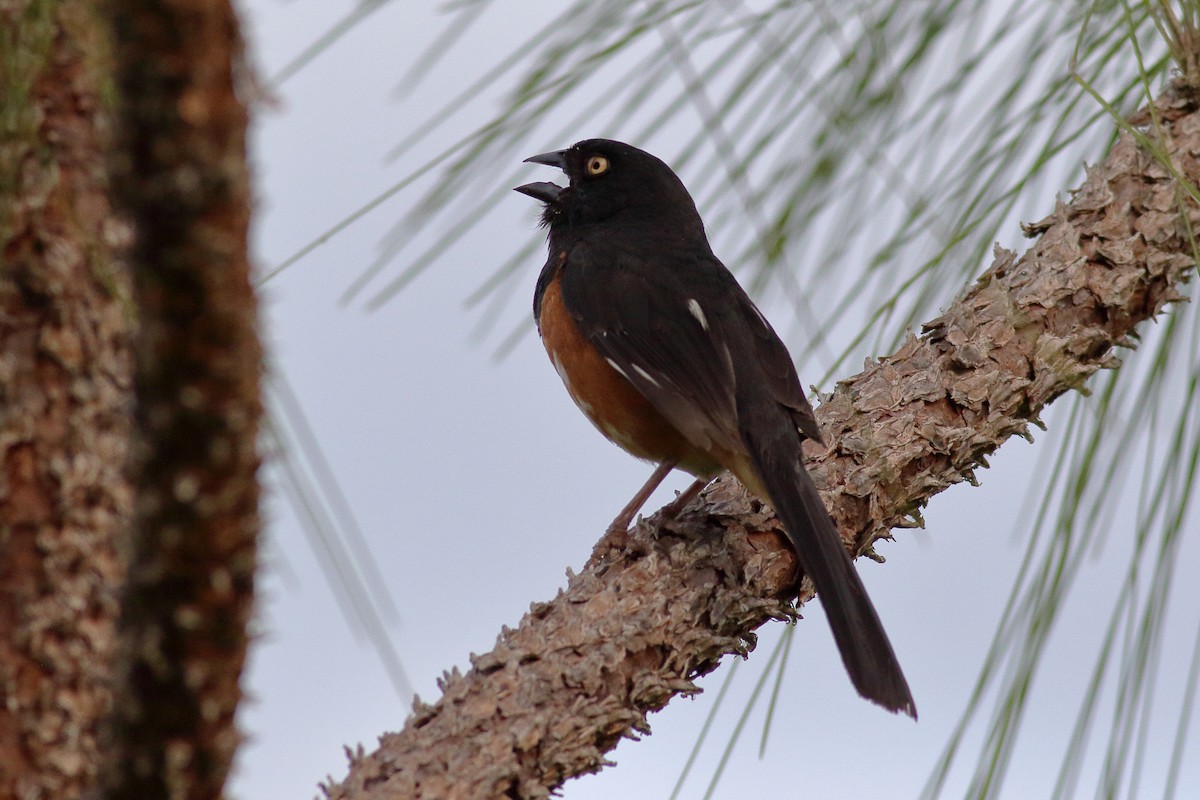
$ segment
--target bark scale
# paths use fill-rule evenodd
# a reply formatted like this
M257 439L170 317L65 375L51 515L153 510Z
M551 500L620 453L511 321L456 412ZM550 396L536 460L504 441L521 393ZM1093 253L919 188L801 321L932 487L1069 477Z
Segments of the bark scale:
M116 593L124 575L117 542L129 524L133 494L125 472L131 429L132 366L131 347L132 312L128 274L114 253L129 237L110 207L104 156L109 139L103 100L107 39L88 2L5 3L0 9L0 316L0 797L55 800L78 797L94 786L101 759L98 730L111 704L110 667L115 647Z

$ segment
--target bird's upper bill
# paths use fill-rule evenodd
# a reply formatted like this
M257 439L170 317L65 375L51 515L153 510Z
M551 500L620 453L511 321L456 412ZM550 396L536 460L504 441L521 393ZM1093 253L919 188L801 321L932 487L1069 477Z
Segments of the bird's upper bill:
M516 187L513 190L522 193L547 203L555 203L565 188L551 182L534 182ZM556 167L565 171L567 150L561 150L534 155L524 160L525 163L536 163Z

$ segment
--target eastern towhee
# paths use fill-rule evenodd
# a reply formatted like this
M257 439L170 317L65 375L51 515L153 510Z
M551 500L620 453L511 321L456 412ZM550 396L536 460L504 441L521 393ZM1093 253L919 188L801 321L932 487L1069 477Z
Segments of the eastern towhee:
M673 467L707 480L727 468L754 494L768 500L782 521L802 568L813 580L851 680L861 695L892 711L917 716L914 702L890 643L844 545L803 462L802 440L823 440L786 347L740 285L711 250L700 215L684 184L663 161L633 146L595 138L563 150L533 156L526 161L562 168L570 182L566 188L547 182L530 183L515 189L546 203L541 221L549 230L549 258L537 281L533 311L545 348L577 406L606 437L630 453L660 466L613 524L624 529L650 493Z

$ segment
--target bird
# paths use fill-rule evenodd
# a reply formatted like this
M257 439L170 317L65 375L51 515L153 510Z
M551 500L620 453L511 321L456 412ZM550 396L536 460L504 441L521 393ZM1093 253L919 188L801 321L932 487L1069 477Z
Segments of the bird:
M677 510L711 478L729 469L751 493L768 502L780 519L801 568L813 582L851 682L864 698L917 719L913 697L884 628L803 460L802 441L824 441L786 346L729 270L712 252L701 216L684 183L664 161L632 145L608 139L587 139L561 150L534 155L524 161L563 170L568 186L539 180L514 189L543 203L541 223L548 231L548 258L537 280L533 304L535 323L550 359L577 406L604 436L637 458L658 464L650 478L609 528L622 531L664 477L677 467L698 479L673 505Z

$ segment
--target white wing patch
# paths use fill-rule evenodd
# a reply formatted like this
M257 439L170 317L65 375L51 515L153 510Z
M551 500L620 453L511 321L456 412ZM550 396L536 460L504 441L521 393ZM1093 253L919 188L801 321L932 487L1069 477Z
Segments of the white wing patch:
M661 386L658 380L657 380L648 372L636 364L631 365L636 373L637 372L643 378L656 386Z
M610 358L605 358L606 362L616 371L623 376L626 380L630 380L630 377L625 371L614 359Z
M698 301L690 298L687 302L688 310L697 320L705 331L709 331L709 325L705 315Z
M762 324L768 329L772 330L770 324L762 313L755 304L751 303L751 307L755 313Z
M656 386L661 386L658 380L643 368L636 364L632 364L632 369L640 376ZM628 381L632 382L631 376L612 358L605 358L606 362L616 371Z

